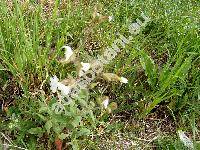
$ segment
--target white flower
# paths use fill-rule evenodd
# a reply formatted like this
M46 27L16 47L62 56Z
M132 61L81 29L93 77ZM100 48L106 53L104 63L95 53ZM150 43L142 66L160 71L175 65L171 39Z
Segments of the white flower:
M79 72L79 76L83 76L85 74L83 73L89 70L91 66L90 63L85 63L81 62L82 67L81 68Z
M106 98L102 103L105 109L106 109L109 103L109 98Z
M81 69L85 71L88 71L90 69L91 65L89 63L85 63L81 62L82 68Z
M55 75L54 77L51 77L50 80L50 88L54 94L57 90L58 84L58 79Z
M190 149L194 149L193 142L190 140L192 139L190 139L185 135L183 131L179 130L178 132L180 140L181 140L181 143L182 141L184 145Z
M113 16L109 16L108 19L110 23L113 19Z
M61 47L66 49L65 54L65 61L68 61L71 56L72 56L73 52L71 48L72 47L66 46Z
M61 91L61 95L65 96L68 95L71 89L71 87L69 86L67 86L61 83L62 82L57 82L59 81L57 77L55 76L53 77L51 77L50 80L50 89L51 89L53 93L57 92L57 90L60 90Z
M69 86L67 86L59 82L58 85L58 90L62 91L61 92L61 95L65 96L68 95L71 89L71 87Z
M128 79L127 79L123 77L121 77L120 80L120 82L124 83L128 83Z

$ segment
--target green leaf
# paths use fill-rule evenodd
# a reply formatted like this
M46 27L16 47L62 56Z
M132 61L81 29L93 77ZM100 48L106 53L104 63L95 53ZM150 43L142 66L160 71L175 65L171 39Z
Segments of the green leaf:
M87 113L89 113L90 118L88 118L88 119L93 127L94 128L96 128L96 119L94 114L92 110L91 110Z
M71 143L72 147L73 150L77 150L80 149L79 146L78 141L75 139L73 139Z
M72 122L71 124L75 127L79 126L82 118L81 116L76 116Z
M85 98L79 97L77 98L79 102L82 107L86 107L87 105L87 101L86 103Z
M154 88L155 88L157 81L157 69L154 63L154 61L150 58L151 57L147 55L143 49L140 53L140 62L142 66L145 71L146 76L148 77L148 81L149 85L153 86L151 87Z
M177 69L175 73L170 73L169 77L167 79L164 83L160 91L156 92L158 93L151 104L150 104L146 110L145 115L146 115L158 104L166 99L166 97L167 93L165 92L167 88L169 88L172 84L176 83L177 79L179 78L183 80L185 78L188 71L191 66L191 64L193 56L189 56L191 57L186 58L184 62L179 68L180 69ZM167 98L169 98L175 95L181 95L180 92L182 91L177 92L177 90L170 90L169 93L173 93ZM163 94L164 93L166 94Z
M40 127L35 127L37 128L32 128L28 130L28 133L33 134L40 135L44 133L43 129Z
M59 138L59 139L63 140L69 136L69 134L66 134L62 133L58 136Z
M49 135L50 131L51 127L52 129L52 121L50 120L46 122L45 127Z
M90 134L90 130L86 128L81 128L78 132L77 130L76 136L77 138L81 136L88 135Z
M42 121L46 121L46 117L40 114L36 113L42 120Z
M62 131L62 130L59 124L55 122L53 124L53 131L57 134L59 135Z
M190 69L193 56L191 56L187 58L186 59L184 62L175 74L175 77L180 78L183 80L185 79L186 75L187 74L189 69Z
M62 115L57 115L56 113L53 117L52 115L52 120L55 122L62 124L65 124L69 122L70 121L70 117ZM70 112L69 111L69 113L70 113Z
M173 71L168 71L165 69L166 70L162 72L160 76L161 85L161 89L164 91L166 88L170 87L170 85L174 84L177 80L179 78L182 80L184 80L188 71L191 66L191 64L193 56L189 56L191 57L186 58L184 62L182 62L182 56L181 58L180 56L181 60L178 59L172 70ZM165 72L167 71L168 73ZM182 66L181 64L182 63Z
M43 108L42 106L39 110L40 114L42 112L48 112L48 107L43 106Z

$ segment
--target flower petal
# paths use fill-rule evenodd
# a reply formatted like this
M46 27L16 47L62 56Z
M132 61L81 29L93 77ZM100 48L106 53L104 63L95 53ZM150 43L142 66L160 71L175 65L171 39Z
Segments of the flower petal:
M82 68L81 69L85 71L88 71L89 70L91 66L90 63L85 63L81 62Z
M190 140L192 139L190 139L185 135L183 131L179 130L178 132L180 140L182 140L180 141L184 143L183 144L187 147L191 149L194 149L194 146L192 141Z
M62 91L61 92L61 95L65 96L68 95L71 89L71 87L69 86L65 86L64 84L60 83L58 83L58 90Z
M90 63L85 63L81 62L82 67L80 68L79 73L79 77L83 76L85 74L83 73L89 70L91 66Z
M54 76L50 78L50 88L53 93L55 93L57 90L58 84L59 82L57 81L59 81L57 77L58 76Z
M72 47L66 46L61 47L66 49L65 54L65 61L68 61L73 54L73 52L71 48Z
M108 19L110 23L113 19L113 16L109 16Z
M120 80L120 82L124 83L128 83L128 79L127 79L123 77L121 77Z
M105 109L106 109L109 103L109 98L106 98L102 103Z

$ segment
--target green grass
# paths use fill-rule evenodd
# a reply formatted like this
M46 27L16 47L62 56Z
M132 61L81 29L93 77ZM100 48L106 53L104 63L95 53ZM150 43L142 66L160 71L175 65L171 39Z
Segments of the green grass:
M11 145L31 149L55 149L55 139L63 137L63 145L68 149L98 149L102 145L106 146L102 149L123 149L123 142L128 141L133 144L128 149L139 147L146 149L185 149L184 145L180 142L176 132L180 129L186 131L195 144L197 150L199 146L200 136L200 60L199 15L200 3L194 0L182 1L163 0L163 1L135 0L131 5L131 1L100 0L97 6L95 1L75 1L66 0L62 4L57 0L51 4L43 4L32 1L20 2L13 0L12 2L0 1L0 16L1 20L0 29L0 104L12 101L12 105L4 106L0 116L0 142L5 141ZM96 87L90 89L89 95L82 94L68 109L72 116L68 118L63 115L57 115L49 109L56 100L56 96L50 92L49 80L54 74L60 79L65 79L70 74L75 78L77 74L75 64L62 64L58 60L65 55L61 47L65 45L70 45L82 61L86 62L91 58L96 58L97 54L100 54L118 38L117 32L126 37L130 36L128 26L138 18L142 12L151 19L131 41L125 48L121 48L121 52L108 64L104 66L104 73L113 73L128 78L129 84L122 84L104 81L99 75L92 83L98 83ZM102 96L109 96L112 102L118 103L118 107L109 114L100 109L97 99ZM95 6L103 16L115 16L113 21L104 20L100 22L97 18L92 18ZM94 47L90 48L96 41L101 48ZM14 91L18 90L20 94L8 90ZM119 137L119 133L123 135L123 138ZM5 137L9 137L11 144ZM152 122L148 119L157 120ZM150 127L146 129L148 123ZM72 122L78 125L71 124Z

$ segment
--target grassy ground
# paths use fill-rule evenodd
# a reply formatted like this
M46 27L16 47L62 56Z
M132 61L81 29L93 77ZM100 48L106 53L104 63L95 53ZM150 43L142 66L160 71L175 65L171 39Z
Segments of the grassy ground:
M40 0L36 2L32 0L22 1L8 0L0 2L0 16L1 20L0 29L0 102L1 106L0 119L0 139L2 150L8 143L11 149L59 149L59 144L64 149L174 149L178 150L187 149L178 137L177 130L183 130L194 143L194 149L200 149L200 59L199 16L200 2L193 0L173 0L154 1L146 0L124 1L120 0L82 1L59 0L51 1ZM65 79L70 76L77 78L76 66L72 63L64 64L59 61L65 55L61 47L65 45L71 46L80 60L86 62L100 54L118 38L117 32L126 37L130 35L128 28L131 23L137 20L142 12L151 19L145 27L144 26L125 48L121 47L121 52L108 64L104 66L104 73L113 73L128 78L128 84L105 81L101 76L97 76L93 82L94 87L89 89L89 94L79 94L83 101L75 100L73 104L65 107L71 115L67 116L62 114L58 115L50 109L53 103L57 101L57 96L50 91L50 77L56 75L60 79ZM113 105L117 104L117 108L109 113L98 105L98 99L104 96L108 96ZM109 23L108 16L113 16L113 20ZM103 16L97 17L97 12Z

